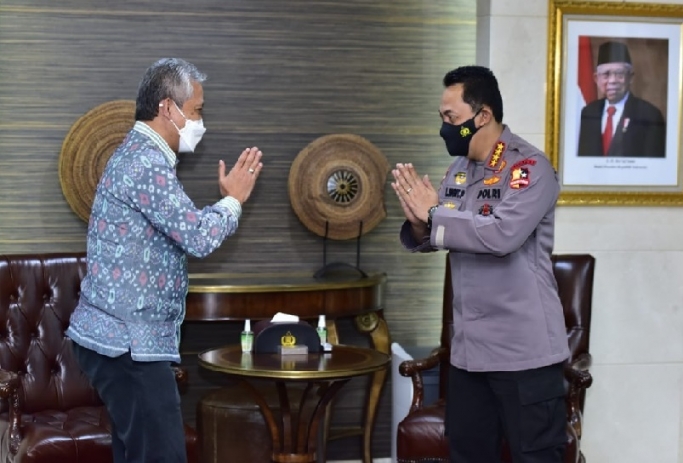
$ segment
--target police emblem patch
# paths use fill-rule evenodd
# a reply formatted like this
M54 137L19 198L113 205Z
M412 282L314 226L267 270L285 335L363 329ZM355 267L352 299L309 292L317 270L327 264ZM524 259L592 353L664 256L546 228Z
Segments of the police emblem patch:
M525 167L518 167L512 171L511 179L509 184L511 188L516 189L524 188L528 186L530 182L529 174L529 170Z
M459 185L462 184L464 184L466 181L466 172L461 172L463 171L456 173L454 177L455 183Z
M492 214L493 212L493 208L490 204L486 203L479 208L479 209L478 213L483 216L487 216Z

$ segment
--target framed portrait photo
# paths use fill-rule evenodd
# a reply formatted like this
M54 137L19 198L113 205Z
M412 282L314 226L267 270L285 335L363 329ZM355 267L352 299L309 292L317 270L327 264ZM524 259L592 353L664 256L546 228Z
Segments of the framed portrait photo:
M559 204L584 205L683 205L683 170L681 134L683 5L549 0L548 76L546 118L546 150L560 178L561 190Z

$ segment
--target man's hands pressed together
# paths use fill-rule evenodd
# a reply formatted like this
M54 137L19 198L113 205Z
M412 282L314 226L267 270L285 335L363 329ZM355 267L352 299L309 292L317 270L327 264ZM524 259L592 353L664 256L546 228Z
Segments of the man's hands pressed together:
M263 165L260 161L263 153L256 147L244 149L232 169L226 175L226 167L223 160L219 161L219 168L218 175L220 191L223 197L232 196L242 204L248 200L254 187Z

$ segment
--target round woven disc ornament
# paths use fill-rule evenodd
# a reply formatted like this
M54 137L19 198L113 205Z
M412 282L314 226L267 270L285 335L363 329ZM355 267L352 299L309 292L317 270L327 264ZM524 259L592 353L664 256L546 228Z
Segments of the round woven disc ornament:
M374 229L386 216L384 201L384 192L386 177L390 169L388 161L378 148L361 136L349 134L333 134L318 138L303 149L294 160L290 169L288 187L290 202L295 213L304 226L315 234L337 240L353 239Z
M97 185L107 162L115 150L122 142L134 124L135 108L135 101L129 100L117 100L104 103L90 110L73 124L64 141L60 152L58 169L60 184L64 195L67 202L78 217L87 222L89 218Z

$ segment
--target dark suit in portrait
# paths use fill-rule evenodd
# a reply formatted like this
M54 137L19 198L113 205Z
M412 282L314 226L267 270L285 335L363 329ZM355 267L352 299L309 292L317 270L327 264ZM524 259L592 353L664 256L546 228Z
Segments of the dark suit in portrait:
M601 122L605 107L606 99L595 100L584 107L581 113L581 120L578 152L578 156L640 157L665 157L666 127L663 116L660 110L650 103L631 94L625 102L623 113L619 120L607 153L603 154Z

